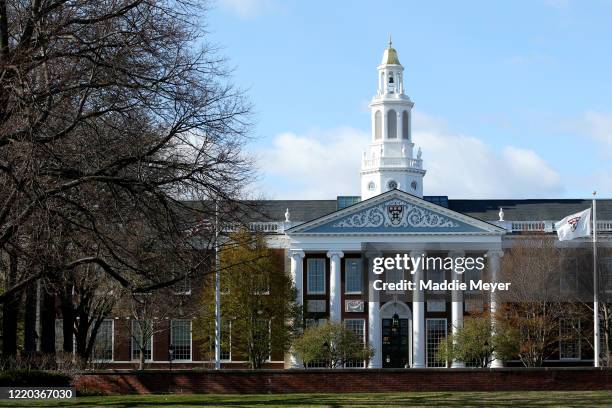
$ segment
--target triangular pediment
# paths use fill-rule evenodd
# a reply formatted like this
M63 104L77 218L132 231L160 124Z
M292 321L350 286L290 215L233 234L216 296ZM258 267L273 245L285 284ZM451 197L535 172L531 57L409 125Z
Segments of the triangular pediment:
M379 234L383 233L398 234L484 234L501 235L505 233L505 229L429 202L400 190L393 190L377 196L319 218L294 227L285 232L290 235L307 234Z

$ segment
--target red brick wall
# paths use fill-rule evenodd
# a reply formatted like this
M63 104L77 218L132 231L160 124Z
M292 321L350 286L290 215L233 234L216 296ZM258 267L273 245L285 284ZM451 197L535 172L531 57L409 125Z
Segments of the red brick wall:
M266 370L257 371L237 370L212 371L208 370L153 370L142 372L93 372L80 375L74 380L77 390L99 391L108 394L184 393L232 393L239 394L254 393L333 392L395 392L418 391L512 391L535 390L612 390L612 370L587 368L550 368L546 369L452 369L372 370Z

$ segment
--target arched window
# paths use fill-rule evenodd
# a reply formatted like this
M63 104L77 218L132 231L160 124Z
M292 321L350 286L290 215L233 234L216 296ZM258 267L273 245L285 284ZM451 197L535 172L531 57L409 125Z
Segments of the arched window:
M408 111L403 111L402 116L402 139L409 139L409 116Z
M397 138L397 114L395 110L389 110L387 114L387 138L389 139L393 139Z
M382 115L380 111L376 111L375 114L374 122L375 128L375 139L378 140L382 138Z

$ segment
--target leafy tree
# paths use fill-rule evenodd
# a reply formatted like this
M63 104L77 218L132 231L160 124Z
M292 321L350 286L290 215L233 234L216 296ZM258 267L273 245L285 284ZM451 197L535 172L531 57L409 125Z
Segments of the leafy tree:
M437 358L443 361L447 361L449 366L453 360L458 360L468 364L486 367L497 357L503 360L516 356L516 339L513 330L504 330L500 327L496 327L495 334L492 334L492 321L489 315L485 314L480 316L474 316L466 317L463 326L455 335L451 334L444 340L440 343L438 351Z
M305 330L301 337L297 338L293 344L293 351L306 367L311 363L318 362L323 362L327 368L333 368L342 367L346 364L352 361L369 361L374 354L374 348L368 343L364 344L361 338L351 330L346 328L343 324L327 322L325 324L313 327Z
M253 369L260 369L273 353L286 354L301 323L301 308L296 301L296 290L289 275L284 269L284 254L267 247L265 236L259 233L254 234L245 229L230 235L220 254L222 295L221 304L223 327L227 330L231 326L231 344L232 356L241 356L248 360ZM215 317L214 288L214 278L212 274L206 277L199 316L195 324L196 336L202 340L203 348L212 359L214 349ZM229 337L225 333L223 347L229 347Z

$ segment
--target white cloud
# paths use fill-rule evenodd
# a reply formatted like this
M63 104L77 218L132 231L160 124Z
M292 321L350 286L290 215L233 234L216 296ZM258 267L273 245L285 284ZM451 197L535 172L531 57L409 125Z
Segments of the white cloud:
M333 199L338 195L359 195L359 168L362 151L368 142L369 136L365 132L349 127L341 127L336 129L322 131L314 130L304 135L299 135L289 132L283 133L276 136L270 148L259 152L259 164L261 170L268 179L265 185L266 194L270 194L276 198L298 199L321 198ZM269 181L274 178L274 182Z
M560 176L546 161L533 151L512 146L496 149L477 138L452 132L444 122L436 118L415 112L413 141L423 149L424 166L427 170L424 185L425 195L447 195L453 198L533 198L559 195L563 190ZM265 176L265 191L275 198L298 199L316 198L321 199L333 199L338 195L359 195L359 171L362 152L369 144L369 133L349 127L328 130L315 130L303 135L286 132L278 135L269 148L260 151L260 167Z
M592 111L588 111L584 114L582 122L587 133L592 137L612 147L612 113L604 113Z
M276 5L273 0L217 0L219 5L221 8L234 14L241 18L246 19L255 17L276 7Z
M548 163L533 151L511 146L498 150L477 138L455 133L449 130L444 122L416 112L414 116L415 128L412 139L423 148L424 165L428 170L424 182L425 195L447 195L453 198L524 198L544 197L559 194L562 190L561 177Z

